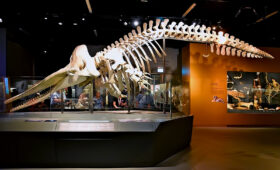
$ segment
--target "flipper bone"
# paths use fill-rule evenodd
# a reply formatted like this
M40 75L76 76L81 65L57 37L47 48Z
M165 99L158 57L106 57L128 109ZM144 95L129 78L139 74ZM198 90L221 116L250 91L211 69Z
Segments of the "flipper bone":
M130 89L129 83L128 79L132 80L134 84L142 85L146 85L148 77L146 76L144 60L148 63L150 59L146 53L142 46L146 45L151 54L155 63L157 61L154 52L155 51L159 57L166 55L164 51L157 41L163 38L210 44L212 54L215 50L218 55L224 55L241 56L251 58L273 58L273 56L257 48L226 33L219 33L219 35L209 27L191 24L190 26L181 22L176 25L176 22L172 22L168 24L170 20L166 19L162 22L158 18L155 23L151 20L149 24L145 23L143 25L143 31L141 31L141 27L137 27L138 33L134 30L122 39L106 47L103 51L99 52L96 58L90 59L89 55L82 56L83 59L81 63L82 67L77 67L74 64L71 68L69 65L45 78L45 79L23 93L5 101L6 104L35 92L51 86L50 84L55 84L55 88L52 89L52 92L67 85L68 80L72 83L85 84L93 77L99 76L99 73L96 69L102 61L106 63L103 67L107 68L106 74L100 75L107 88L113 96L123 96L120 90L125 88ZM115 48L119 48L121 51L118 57L123 57L126 64L117 65L116 68L112 68L109 60L102 57L114 50ZM45 96L33 99L37 102L44 100ZM135 70L130 61L130 56L134 61L136 68ZM27 104L15 108L11 110L13 111L27 106ZM88 70L88 72L84 71L85 66ZM28 104L36 103L31 101ZM118 78L114 79L117 74ZM82 76L81 80L78 76ZM116 84L116 83L118 83L119 89ZM60 81L62 84L58 85ZM79 47L85 47L84 45ZM142 71L140 68L141 65Z

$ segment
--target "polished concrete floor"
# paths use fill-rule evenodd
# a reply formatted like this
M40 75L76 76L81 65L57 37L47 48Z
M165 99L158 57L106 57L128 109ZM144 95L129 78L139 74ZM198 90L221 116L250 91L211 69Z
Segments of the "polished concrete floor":
M280 170L280 128L194 128L192 143L190 148L183 151L163 162L158 166L168 169L202 170Z
M194 128L193 133L193 137L191 147L184 150L162 162L155 167L137 168L112 168L115 170L178 170L280 170L280 128L208 128L204 127L202 128ZM96 170L101 168L89 168Z

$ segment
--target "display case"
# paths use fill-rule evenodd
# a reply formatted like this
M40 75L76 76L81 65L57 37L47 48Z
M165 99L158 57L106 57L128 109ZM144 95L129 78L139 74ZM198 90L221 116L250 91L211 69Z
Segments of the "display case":
M9 93L8 80L9 79L5 77L1 77L3 78L0 78L0 113L5 111L5 109L4 100L6 99L6 95L10 94Z
M85 113L86 110L91 113L95 111L121 110L125 110L129 113L132 110L144 110L159 111L171 114L177 112L182 112L185 114L189 114L189 86L182 84L182 75L186 77L185 72L186 67L181 67L182 53L182 48L165 47L165 51L167 55L166 57L158 59L157 63L151 63L151 72L148 76L147 82L150 84L145 88L130 82L130 94L127 94L127 87L121 92L126 96L118 99L110 94L101 77L97 77L85 84L75 84L77 85L67 87L49 94L41 101L28 107L20 109L16 109L16 112L36 112L57 111L61 113L70 111L73 112L77 111ZM40 76L19 76L15 77L11 76L9 79L9 95L4 98L8 99L26 91L30 90L30 87L41 82L46 77ZM7 112L23 103L30 100L30 103L34 99L43 95L52 90L53 86L47 84L45 89L37 91L25 97L20 98L7 105L6 110L1 112ZM92 45L88 47L89 51L95 51L101 47ZM143 47L147 52L149 52L147 48ZM64 79L63 77L59 77L56 79Z
M163 74L151 74L151 80L149 80L150 85L149 88L145 88L137 87L133 89L130 98L124 97L118 100L113 96L109 94L107 89L101 84L100 79L96 79L87 85L82 87L77 85L62 89L51 94L43 101L18 111L16 112L35 112L58 111L62 113L66 111L88 111L90 112L103 110L128 110L142 110L161 111L165 113L169 113L181 111L183 106L187 104L185 102L186 95L181 85L172 86L172 81L166 82L163 81ZM1 82L1 96L2 112L4 112L4 101L8 95L11 97L15 96L29 89L33 85L37 83L43 79L43 77L29 77L26 76L22 77L10 77L9 79L10 85L5 93L5 81ZM45 90L23 98L12 103L7 109L12 106L15 107L21 103L33 98L50 89L45 89ZM166 76L172 77L171 73ZM4 96L6 92L7 96Z
M133 89L133 94L130 98L125 98L120 102L128 103L122 107L115 108L113 101L118 102L118 100L111 99L106 88L100 87L100 82L96 79L84 87L72 86L50 95L47 99L40 103L12 113L4 113L0 114L0 134L4 140L0 140L0 149L2 153L0 156L0 168L10 168L39 167L60 168L77 167L81 168L96 167L132 167L153 166L181 150L190 145L192 130L193 116L188 116L177 110L182 103L177 101L182 96L181 86L172 86L172 82L162 82L162 75L158 74L153 74L150 84L150 89ZM11 96L22 90L27 90L29 85L39 82L40 77L19 77L10 79ZM63 99L55 108L51 100L60 97ZM22 100L28 100L27 97Z
M189 86L184 86L182 82L182 68L178 63L182 61L181 49L175 48L165 48L166 57L159 59L157 64L151 64L151 73L143 72L139 73L133 68L129 71L134 71L130 76L140 75L136 81L135 77L126 79L118 75L118 68L113 75L110 71L102 76L92 76L74 75L75 70L71 70L67 67L61 69L47 77L9 77L8 93L5 97L6 105L5 111L0 114L0 135L6 140L0 140L0 168L47 167L120 167L130 167L153 166L190 145L192 130L193 117L189 113ZM119 87L122 95L114 93ZM101 80L105 77L115 81ZM115 61L108 60L113 67ZM116 85L113 91L110 85ZM142 79L143 75L147 75L146 79ZM124 70L121 74L127 74ZM145 88L143 81L147 84ZM100 74L103 71L99 68ZM122 85L126 87L121 89ZM17 159L9 159L13 157Z

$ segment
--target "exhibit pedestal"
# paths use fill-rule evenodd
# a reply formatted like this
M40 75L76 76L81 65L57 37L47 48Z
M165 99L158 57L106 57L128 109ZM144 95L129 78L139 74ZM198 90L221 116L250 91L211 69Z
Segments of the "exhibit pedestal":
M89 120L61 121L52 120L46 121L25 121L24 126L31 126L24 130L14 129L7 124L1 127L0 132L1 137L0 144L0 168L20 168L43 167L68 168L111 167L136 167L153 166L186 147L190 145L192 130L193 116L180 116L169 120L145 121L131 121L127 120L117 121L107 121L103 120L93 121ZM42 126L47 126L51 130L46 130L37 131Z

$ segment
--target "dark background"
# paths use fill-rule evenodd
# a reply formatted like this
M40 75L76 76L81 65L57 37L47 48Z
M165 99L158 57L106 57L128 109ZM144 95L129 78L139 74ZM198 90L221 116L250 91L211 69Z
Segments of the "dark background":
M208 26L215 26L217 31L222 30L227 32L256 46L263 46L280 47L279 40L280 36L278 23L279 21L279 13L269 18L263 18L267 15L280 9L276 1L268 0L255 1L251 0L175 0L171 1L149 0L125 0L121 1L95 0L90 0L93 13L90 14L87 8L85 0L42 0L38 1L24 0L4 0L0 2L0 17L2 20L0 27L7 29L7 76L45 76L63 67L68 63L72 52L75 47L80 44L97 45L103 48L115 41L135 28L133 21L138 20L140 24L151 19L162 18L168 18L177 22L183 21L187 24L191 24L194 22ZM184 18L181 18L183 14L189 7L192 3L196 3L196 7ZM261 18L265 19L260 22L255 22ZM62 25L57 24L61 21Z

